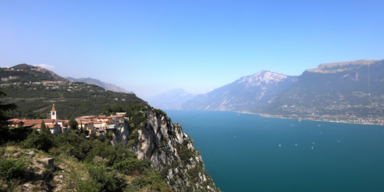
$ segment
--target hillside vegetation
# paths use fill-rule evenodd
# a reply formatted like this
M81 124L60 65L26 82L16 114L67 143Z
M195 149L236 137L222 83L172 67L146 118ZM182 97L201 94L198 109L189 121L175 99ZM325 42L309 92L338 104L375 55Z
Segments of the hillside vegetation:
M13 112L12 116L22 118L46 118L54 103L59 112L58 119L68 119L83 115L100 115L106 103L112 106L116 105L125 106L133 104L146 104L146 102L139 98L134 94L108 91L96 85L79 82L70 82L48 70L24 64L13 66L14 71L10 71L6 68L0 68L0 76L2 80L0 86L1 90L8 93L8 97L1 100L10 103L14 103L19 106L19 110ZM24 71L16 71L20 69Z
M128 148L117 144L111 145L112 134L96 136L95 134L91 134L90 138L85 138L85 132L81 130L75 130L54 136L42 121L40 132L29 127L17 127L19 128L8 127L8 121L11 117L7 116L8 112L18 108L13 104L7 104L0 101L0 191L106 191L114 192L123 191L171 191L159 172L152 168L150 162L137 159L137 155ZM50 168L44 159L48 157L54 157L55 161L54 168ZM0 96L6 96L5 92L0 92ZM145 120L143 119L134 121L137 122Z

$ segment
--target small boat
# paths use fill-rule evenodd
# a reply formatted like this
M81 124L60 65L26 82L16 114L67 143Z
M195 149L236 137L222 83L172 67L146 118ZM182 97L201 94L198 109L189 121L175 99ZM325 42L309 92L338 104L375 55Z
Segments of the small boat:
M297 143L295 143L295 146L297 146Z
M313 150L313 145L312 148Z
M340 142L340 140L336 141L339 142Z
M313 143L314 145L314 142Z
M322 132L319 133L322 134Z
M279 147L281 147L281 144L279 144Z

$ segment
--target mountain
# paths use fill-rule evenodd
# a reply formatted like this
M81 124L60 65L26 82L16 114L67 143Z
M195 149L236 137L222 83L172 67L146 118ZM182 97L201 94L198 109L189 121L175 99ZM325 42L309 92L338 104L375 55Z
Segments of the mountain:
M30 118L45 117L47 113L51 110L53 102L57 108L61 108L61 112L58 117L62 119L67 119L83 115L97 115L101 114L106 104L110 105L111 107L119 105L124 108L129 105L134 104L148 104L134 94L109 91L96 85L79 82L72 82L58 75L53 72L40 67L25 64L21 64L10 68L0 68L0 86L1 90L7 92L9 97L4 98L0 98L0 100L5 102L14 103L19 107L19 112L15 114L17 117Z
M250 112L265 113L263 114L292 118L299 118L315 120L348 122L355 123L384 123L384 60L362 60L321 64L315 69L306 70L291 87L276 96L263 106L251 109Z
M67 79L74 82L82 82L90 84L94 84L99 86L107 90L108 90L116 92L122 92L129 93L126 90L120 87L113 84L103 82L97 79L89 78L80 78L78 79L70 77L66 77L66 79Z
M21 83L32 81L66 81L66 79L58 75L51 71L41 67L25 64L19 64L9 68L1 68L0 73L1 80L0 83L13 82L23 82Z
M148 103L153 106L157 108L164 109L173 109L177 108L180 104L186 101L191 99L197 95L192 94L187 92L182 89L174 89L161 94L154 97L148 100Z
M205 94L197 95L196 97L181 104L179 109L194 110L208 110L231 111L240 111L266 103L273 97L280 92L288 88L297 80L297 76L290 76L270 71L263 70L258 72L253 75L243 77L231 83L219 88Z

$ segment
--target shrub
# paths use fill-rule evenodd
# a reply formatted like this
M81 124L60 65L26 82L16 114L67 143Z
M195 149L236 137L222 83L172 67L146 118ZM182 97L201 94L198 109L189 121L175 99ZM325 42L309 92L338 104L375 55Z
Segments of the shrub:
M185 140L183 144L181 144L177 143L176 147L178 151L178 156L179 154L180 159L184 164L184 165L192 163L190 162L190 158L194 157L193 156L193 152L189 149L188 150L187 143Z
M49 149L49 153L55 156L56 156L62 153L63 151L59 148L54 147L54 148Z
M8 181L13 178L17 177L21 177L25 175L25 171L27 167L25 163L20 159L16 161L17 160L9 159L5 159L0 162L0 178Z
M126 181L124 178L116 173L115 174L111 174L107 173L104 167L99 167L95 168L91 167L89 170L90 177L93 181L97 183L96 187L100 190L97 191L113 192L117 191L121 191L124 186L124 184Z
M137 159L133 158L131 159L127 159L121 162L113 164L113 168L122 172L128 175L136 174L140 174L143 171L144 167L144 163Z
M133 180L132 183L140 189L146 188L146 189L150 188L155 191L160 191L169 192L171 191L165 183L161 176L159 172L150 167L143 172L143 175L141 175Z

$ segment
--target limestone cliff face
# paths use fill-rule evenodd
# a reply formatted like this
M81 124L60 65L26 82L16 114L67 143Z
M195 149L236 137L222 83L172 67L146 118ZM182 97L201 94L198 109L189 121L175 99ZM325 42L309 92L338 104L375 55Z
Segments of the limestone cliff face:
M159 171L166 180L167 183L176 191L220 191L215 185L211 177L206 173L201 155L194 147L192 139L184 132L179 123L173 124L163 111L146 108L148 109L142 112L146 118L146 122L142 123L140 128L137 129L127 122L128 126L121 126L121 128L115 131L114 141L127 145L137 154L139 159L143 160L147 160L151 162L153 167ZM131 138L136 136L139 138Z

